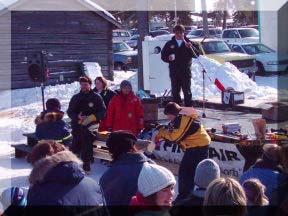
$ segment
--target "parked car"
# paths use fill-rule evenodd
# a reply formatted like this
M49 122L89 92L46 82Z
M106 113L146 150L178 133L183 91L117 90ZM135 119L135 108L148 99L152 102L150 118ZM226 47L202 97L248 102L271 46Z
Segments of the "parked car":
M113 42L113 50L114 66L114 70L133 70L137 69L138 65L138 52L134 50L124 42Z
M129 32L129 31L121 29L116 29L118 30L113 30L112 35L113 41L117 42L121 41L119 42L125 42L123 41L129 40L129 39L131 36Z
M274 50L263 44L259 43L249 43L245 44L230 44L230 46L231 50L235 52L244 53L255 56L257 65L258 68L257 73L261 74L265 74L267 72L288 72L288 56L281 56L277 54Z
M133 35L138 34L138 29L134 28L132 29L130 29L129 32L131 36L135 36Z
M192 31L193 30L197 29L197 26L184 26L185 30L185 35L186 35Z
M138 42L139 34L136 34L132 36L129 40L125 41L130 47L136 49L137 47Z
M204 55L221 63L229 62L230 63L237 67L240 71L247 74L250 78L255 79L255 73L257 70L256 61L255 57L247 54L242 53L232 52L228 45L222 40L220 39L214 39L208 38L204 40L202 39L190 39L196 51L199 55Z
M259 31L253 28L232 28L228 29L224 29L222 33L222 39L228 43L228 44L235 43L259 43Z
M166 35L171 34L169 31L165 30L156 30L154 31L149 31L150 36L155 37L161 35Z
M204 30L202 29L195 29L193 30L186 35L187 37L192 39L195 38L203 38L204 36ZM222 29L214 28L209 28L209 37L214 38L221 38L222 31L220 30Z
M129 46L135 49L137 49L138 40L139 36L139 34L136 34L132 36L129 40L125 41ZM170 35L170 32L165 30L157 30L155 31L151 31L149 32L150 36L155 37L162 35Z

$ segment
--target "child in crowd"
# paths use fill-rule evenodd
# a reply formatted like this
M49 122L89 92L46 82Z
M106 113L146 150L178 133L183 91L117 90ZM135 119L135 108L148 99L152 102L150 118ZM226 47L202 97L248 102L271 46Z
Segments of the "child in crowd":
M1 193L0 198L0 202L2 205L3 211L5 211L3 215L22 215L25 207L27 203L27 200L23 189L19 187L11 187L6 189ZM1 211L1 207L0 210L0 215L2 215Z
M266 188L265 187L259 180L254 178L255 179L249 179L245 181L244 180L243 186L247 199L248 203L247 204L249 205L264 206L269 204L269 201L264 192Z
M218 164L214 161L211 159L206 159L202 161L197 165L194 180L195 185L194 189L187 198L176 203L177 206L201 206L203 205L205 192L209 184L214 180L220 178L220 168Z
M176 183L175 177L169 170L164 167L155 164L151 164L145 163L140 173L138 180L138 191L135 196L132 197L131 202L131 206L137 206L137 212L138 210L137 216L152 215L159 215L161 212L161 215L169 215L168 211L170 206L172 206L172 204L174 193L174 187Z
M208 187L205 193L204 202L204 211L205 215L226 215L241 216L245 215L247 202L246 196L244 191L241 185L235 179L227 177L228 178L218 178L211 182Z

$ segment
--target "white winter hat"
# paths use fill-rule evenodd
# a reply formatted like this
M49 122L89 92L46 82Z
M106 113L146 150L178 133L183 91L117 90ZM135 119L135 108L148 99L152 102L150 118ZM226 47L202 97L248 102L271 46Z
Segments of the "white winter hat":
M170 185L175 185L176 181L174 176L171 171L170 171L164 167L155 164L151 164L145 163L140 173L138 180L138 191L145 197L146 197L163 189Z

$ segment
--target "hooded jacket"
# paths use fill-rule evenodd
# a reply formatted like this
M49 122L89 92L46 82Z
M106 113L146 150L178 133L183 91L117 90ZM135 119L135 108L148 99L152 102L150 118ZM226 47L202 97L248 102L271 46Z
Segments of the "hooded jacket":
M48 110L44 115L45 118L48 118L48 121L44 121L36 126L36 136L38 140L47 139L52 139L64 144L64 145L68 145L70 144L72 140L72 136L68 128L68 125L63 121L63 117L64 113L60 111L52 111L48 112Z
M120 93L114 96L110 102L107 112L107 116L106 123L107 128L112 128L113 131L121 130L125 130L129 131L135 135L137 135L139 130L143 129L143 123L144 113L143 109L142 104L139 98L131 91L128 95L124 95Z
M137 187L138 179L139 175L144 163L146 162L155 163L141 153L124 153L119 159L115 161L112 165L103 175L100 179L100 185L103 191L104 195L107 205L113 205L128 206L133 195L135 195L137 191Z
M210 136L207 133L200 121L200 120L196 114L189 115L179 114L180 115L176 116L175 120L171 122L172 127L169 131L169 129L161 128L159 131L158 135L170 141L177 142L179 143L182 149L190 148L193 147L197 147L206 146L210 144L211 140Z
M85 176L85 172L81 169L81 162L71 151L63 151L41 159L35 163L30 175L29 178L30 187L28 192L27 201L27 206L98 206L104 203L99 185L95 181L90 178Z

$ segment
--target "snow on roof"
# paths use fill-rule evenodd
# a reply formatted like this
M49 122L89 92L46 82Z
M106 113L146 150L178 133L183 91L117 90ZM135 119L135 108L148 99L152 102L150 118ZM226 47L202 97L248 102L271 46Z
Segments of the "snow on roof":
M89 4L95 8L95 9L103 12L104 14L113 19L116 21L116 19L113 15L103 8L94 2L90 0L82 0L85 2L88 4Z
M75 3L79 4L77 5L82 5L86 8L97 13L99 15L106 19L113 24L119 28L123 27L121 25L112 14L91 0L76 0ZM15 11L21 10L21 6L26 5L30 10L30 5L32 5L32 10L36 10L40 9L38 8L39 7L33 8L33 3L27 0L5 0L3 3L3 0L0 0L0 11L7 9L12 10L17 10ZM41 5L40 10L45 10L48 5L48 11L53 10L59 10L59 6L58 6L57 2L53 2L52 0L47 0L44 2L48 4L46 5ZM84 10L70 5L66 7L68 8L68 10L74 9L77 10ZM63 7L63 12L65 9L66 5L63 1L62 3L58 3ZM52 7L50 9L50 6L54 6ZM24 9L27 10L27 8Z

